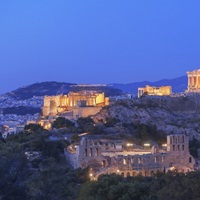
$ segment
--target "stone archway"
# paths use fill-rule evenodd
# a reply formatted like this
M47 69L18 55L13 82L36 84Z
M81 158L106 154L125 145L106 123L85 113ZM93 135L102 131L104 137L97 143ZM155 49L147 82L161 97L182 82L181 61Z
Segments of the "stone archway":
M99 156L99 149L97 148L96 147L95 156Z
M102 167L105 168L106 166L106 161L104 159L102 162Z
M147 171L145 171L145 176L149 176L149 172Z

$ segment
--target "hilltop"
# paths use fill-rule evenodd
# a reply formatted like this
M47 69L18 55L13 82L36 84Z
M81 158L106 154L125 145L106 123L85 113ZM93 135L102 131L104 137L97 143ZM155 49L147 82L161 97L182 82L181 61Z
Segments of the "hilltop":
M11 92L4 94L7 96L16 99L21 99L21 100L33 98L31 97L36 96L54 95L63 94L67 94L70 92L76 92L82 90L95 90L99 92L104 92L106 96L110 96L121 95L123 92L119 89L112 87L107 86L89 87L72 87L72 85L77 85L77 84L61 82L57 82L53 81L51 82L46 82L36 83L23 87L17 89Z

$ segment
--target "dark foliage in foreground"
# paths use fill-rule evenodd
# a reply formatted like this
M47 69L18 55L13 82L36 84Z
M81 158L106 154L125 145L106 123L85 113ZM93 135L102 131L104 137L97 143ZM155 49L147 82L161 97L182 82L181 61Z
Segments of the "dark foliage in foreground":
M45 131L38 133L37 131L33 133L28 132L24 133L20 133L17 135L10 135L4 142L1 137L0 144L0 200L41 200L39 199L48 200L72 200L77 199L81 184L87 180L86 173L87 175L87 170L73 170L67 163L64 155L65 141L49 141L49 133ZM27 159L25 152L27 151L36 152L41 152L41 157L32 160Z
M200 142L195 138L193 138L189 143L189 150L191 155L196 158L198 157L198 150L200 147Z
M67 163L64 154L64 150L67 144L65 140L55 141L49 140L49 132L45 131L38 132L36 129L33 133L29 132L21 133L17 135L10 135L6 140L0 139L0 200L7 200L76 200L74 199L83 200L196 200L200 199L200 171L192 172L187 174L171 172L164 174L157 174L153 177L143 177L141 176L124 178L121 176L113 174L109 176L107 175L101 176L97 182L88 182L88 169L82 170L83 169L73 170ZM28 160L24 153L27 151L36 151L41 152L41 156L39 158L32 160Z
M107 175L100 177L99 181L95 182L88 182L83 185L79 196L79 200L125 200L186 200L195 200L200 199L200 189L199 191L200 183L200 172L193 172L186 174L178 174L171 172L165 175L163 174L158 174L153 177L143 177L141 176L124 178L118 175Z

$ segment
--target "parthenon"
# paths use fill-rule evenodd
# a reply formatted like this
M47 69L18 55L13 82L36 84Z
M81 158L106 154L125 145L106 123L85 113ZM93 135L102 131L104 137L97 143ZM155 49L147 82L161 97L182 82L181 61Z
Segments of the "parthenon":
M195 70L191 72L187 72L188 78L188 88L186 92L200 92L200 69L196 70Z

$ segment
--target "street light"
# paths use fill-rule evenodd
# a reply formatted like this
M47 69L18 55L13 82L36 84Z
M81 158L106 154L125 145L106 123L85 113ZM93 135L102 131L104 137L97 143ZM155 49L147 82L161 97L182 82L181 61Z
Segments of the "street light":
M127 143L126 146L129 147L133 146L133 143Z

